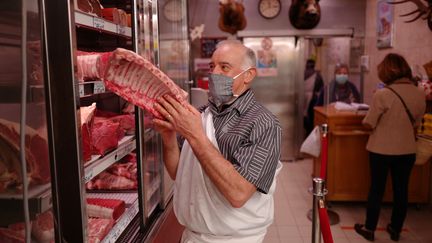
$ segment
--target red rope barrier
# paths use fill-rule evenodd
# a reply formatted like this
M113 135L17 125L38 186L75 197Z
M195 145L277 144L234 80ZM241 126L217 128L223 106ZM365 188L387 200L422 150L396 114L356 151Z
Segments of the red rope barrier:
M325 243L333 243L332 233L331 232L328 214L327 215L327 210L324 205L324 201L322 200L323 199L319 200L319 216L320 226L324 242Z
M324 180L326 180L327 169L328 151L328 136L326 135L327 136L323 136L321 140L321 160L320 177Z

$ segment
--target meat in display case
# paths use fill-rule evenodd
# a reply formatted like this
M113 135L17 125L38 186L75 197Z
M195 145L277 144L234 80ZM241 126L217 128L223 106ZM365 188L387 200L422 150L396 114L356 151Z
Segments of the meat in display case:
M161 155L161 139L151 126L152 114L140 109L106 88L104 81L105 70L114 50L120 47L135 52L158 67L158 28L157 1L145 0L80 0L70 1L42 0L38 2L5 0L0 5L0 48L5 55L1 60L0 75L0 212L0 242L100 242L133 241L144 236L163 209L162 200L163 165Z

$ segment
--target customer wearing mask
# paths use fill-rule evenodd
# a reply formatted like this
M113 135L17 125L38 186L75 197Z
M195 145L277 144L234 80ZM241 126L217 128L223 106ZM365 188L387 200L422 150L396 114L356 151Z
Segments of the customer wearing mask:
M371 183L368 198L365 224L355 224L355 231L369 241L373 241L379 217L382 198L385 190L387 175L391 174L393 193L393 208L390 222L386 229L392 240L398 241L407 212L408 200L408 187L409 179L416 157L416 146L414 128L419 124L426 109L425 96L413 83L411 70L408 64L401 55L389 53L378 66L378 76L386 85L383 89L377 90L373 97L372 104L362 123L373 130L366 147L369 152L369 160L371 179Z
M280 161L281 128L277 119L255 99L254 92L249 88L257 74L255 53L238 41L228 40L218 44L210 62L209 89L210 94L209 103L199 111L190 105L185 107L169 96L160 99L156 108L166 119L153 119L155 128L161 135L163 142L163 150L164 162L170 176L175 180L174 203L174 211L180 223L185 226L181 242L228 242L232 243L249 242L262 242L268 227L273 222L273 195L276 184L276 176L281 166ZM176 137L177 133L185 139L180 151Z
M330 84L323 89L320 94L316 105L322 106L325 102L327 105L327 98L329 103L333 103L338 101L348 103L360 103L361 101L359 92L356 87L353 83L349 81L349 67L345 64L338 64L335 69L335 76L334 80L330 82Z

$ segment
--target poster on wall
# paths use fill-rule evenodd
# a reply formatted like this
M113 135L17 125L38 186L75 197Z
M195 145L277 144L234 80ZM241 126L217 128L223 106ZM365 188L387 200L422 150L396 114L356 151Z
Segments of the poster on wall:
M378 0L377 4L377 48L381 49L384 48L389 48L393 46L393 24L394 26L393 17L393 6L387 3L387 0Z
M277 57L276 52L273 48L272 50L273 45L273 41L268 37L266 37L261 40L261 49L257 50L257 72L258 76L264 76L268 77L272 76L276 76L278 75L277 70Z

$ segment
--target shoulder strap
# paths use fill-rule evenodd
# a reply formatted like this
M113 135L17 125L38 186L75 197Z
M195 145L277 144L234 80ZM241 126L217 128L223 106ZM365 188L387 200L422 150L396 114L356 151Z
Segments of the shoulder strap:
M413 116L409 110L406 104L402 98L395 90L388 86L384 87L390 90L395 94L396 94L402 103L404 107L406 112L408 115L410 120L413 125L415 124L415 120Z

